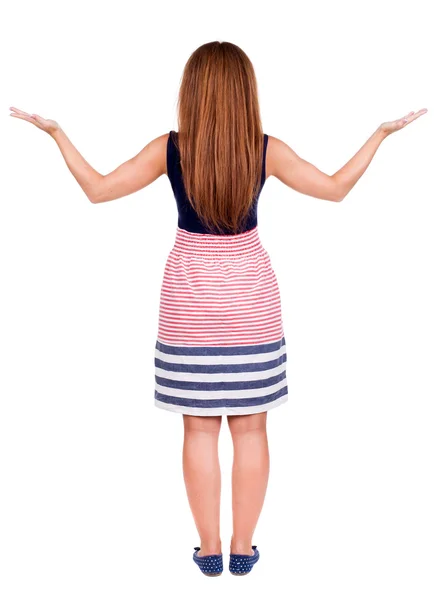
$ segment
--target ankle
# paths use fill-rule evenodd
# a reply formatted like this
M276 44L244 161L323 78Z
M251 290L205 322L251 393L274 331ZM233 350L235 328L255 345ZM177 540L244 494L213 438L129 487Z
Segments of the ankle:
M249 540L240 540L232 538L230 545L230 553L235 554L242 554L253 555L254 552L252 548L252 542Z
M200 545L200 549L198 553L199 556L203 556L217 554L221 554L222 552L221 542L220 540L216 542L209 542L211 541L205 542L201 541Z

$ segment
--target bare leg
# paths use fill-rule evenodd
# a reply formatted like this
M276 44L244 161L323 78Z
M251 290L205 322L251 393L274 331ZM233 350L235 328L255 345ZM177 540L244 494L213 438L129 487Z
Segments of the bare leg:
M220 527L220 510L221 474L218 453L218 443L222 416L201 416L183 415L184 421L183 472L189 503L200 538L200 556L221 553Z
M263 506L268 482L270 461L266 427L267 417L267 412L257 413L258 414L228 416L228 422L232 437L234 449L234 457L232 473L233 534L231 539L230 552L240 554L253 554L252 545L252 537Z

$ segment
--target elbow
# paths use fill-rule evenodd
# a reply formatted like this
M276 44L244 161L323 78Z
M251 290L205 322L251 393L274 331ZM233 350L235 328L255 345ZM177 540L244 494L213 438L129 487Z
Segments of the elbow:
M88 198L91 203L96 204L100 203L106 200L106 191L103 185L104 178L105 176L100 175L98 180L95 181L87 186L87 189L84 190Z
M347 193L347 192L344 188L341 182L338 181L335 176L332 176L333 181L332 192L331 200L335 202L341 202L345 197Z
M89 201L93 204L97 204L101 202L101 201L97 194L95 193L88 193L87 196Z
M345 195L345 194L335 191L326 198L328 200L332 202L338 203L342 201L344 199Z
M83 186L83 191L85 194L90 203L94 204L97 203L97 199L95 191L91 190L93 189L84 188Z

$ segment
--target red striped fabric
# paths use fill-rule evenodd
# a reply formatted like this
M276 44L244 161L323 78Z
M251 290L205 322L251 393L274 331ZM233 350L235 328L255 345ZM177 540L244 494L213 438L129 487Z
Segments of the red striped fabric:
M160 296L158 339L162 343L183 346L224 346L261 344L279 340L284 336L279 286L268 252L262 247L257 227L237 235L223 235L194 233L177 227L175 242L166 262Z

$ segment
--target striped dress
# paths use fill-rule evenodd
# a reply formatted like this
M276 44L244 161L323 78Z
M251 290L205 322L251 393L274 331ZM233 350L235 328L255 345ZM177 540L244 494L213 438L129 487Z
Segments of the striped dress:
M235 234L208 234L189 201L183 183L178 144L178 133L172 130L169 134L167 146L167 172L177 204L178 220L174 245L167 257L160 295L159 318L154 362L155 368L155 406L174 412L192 415L239 415L263 412L285 403L288 398L286 370L287 355L278 282L268 253L260 242L257 221L257 204L266 176L265 166L268 137L265 133L261 185L242 233Z

